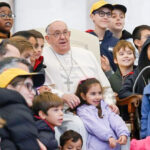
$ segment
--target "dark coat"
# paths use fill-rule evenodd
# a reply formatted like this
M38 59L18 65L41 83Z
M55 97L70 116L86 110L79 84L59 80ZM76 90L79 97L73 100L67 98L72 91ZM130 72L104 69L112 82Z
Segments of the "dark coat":
M58 144L56 139L55 138L55 133L54 128L53 130L51 126L50 128L50 124L47 124L49 123L45 121L40 119L40 117L35 116L36 120L36 125L38 129L39 135L38 134L39 139L47 148L47 150L58 150Z
M127 32L129 31L124 30L122 31L122 35L120 39L121 40L125 40L132 39L132 37L131 33Z
M150 66L150 60L148 59L147 52L147 48L150 43L150 39L148 39L144 44L142 48L142 49L139 59L137 68L135 69L134 74L128 77L124 83L121 89L118 94L119 98L122 98L120 99L130 96L135 93L136 94L143 94L144 87L149 83L150 72L150 68L145 70L141 75L135 83L135 81L138 75L142 70L144 68L148 66ZM135 90L133 90L133 86L135 86Z
M107 57L110 63L111 67L113 71L116 71L117 68L115 63L114 62L113 55L112 50L113 52L113 47L116 45L119 40L120 39L115 38L112 33L112 31L111 33L108 29L105 33L103 40L100 42L100 52L101 56L104 55ZM93 31L89 32L87 32L96 36L97 36L95 32Z
M6 121L6 125L1 129L0 130L0 137L2 138L1 147L2 150L40 150L36 139L38 138L38 133L31 111L28 107L23 97L17 92L12 90L4 89L1 88L0 91L0 116Z

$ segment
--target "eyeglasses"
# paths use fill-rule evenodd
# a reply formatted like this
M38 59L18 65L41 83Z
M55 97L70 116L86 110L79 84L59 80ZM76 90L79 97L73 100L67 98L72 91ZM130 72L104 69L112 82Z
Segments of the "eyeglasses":
M22 85L26 87L29 91L30 92L34 91L35 92L36 92L36 88L34 87L32 83L28 82L24 83L25 82L21 82L16 85Z
M112 15L111 12L98 11L95 11L94 14L98 14L100 17L104 17L106 15L109 19Z
M56 38L58 38L62 36L62 35L66 37L69 36L70 31L65 31L63 32L56 32L52 34L48 34L48 35L52 35Z
M16 16L13 14L2 14L4 13L0 14L0 18L5 19L10 18L8 19L12 19Z

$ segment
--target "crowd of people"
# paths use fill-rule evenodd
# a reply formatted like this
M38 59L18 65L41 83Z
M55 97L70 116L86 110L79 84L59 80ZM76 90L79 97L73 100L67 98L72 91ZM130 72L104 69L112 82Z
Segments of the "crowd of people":
M149 102L150 76L150 25L144 25L136 26L132 34L124 29L125 21L125 16L128 10L124 5L118 4L113 5L103 0L100 0L92 5L90 12L90 17L94 24L94 29L90 29L86 30L87 34L91 34L99 39L100 62L101 66L92 52L84 48L71 46L70 41L71 32L65 22L58 20L49 23L45 29L46 33L45 37L38 31L34 29L19 31L11 34L11 29L13 26L14 15L9 4L5 2L0 2L0 98L0 149L3 150L79 150L139 150L148 150L149 146L150 126L149 118L150 106ZM139 110L140 122L140 136L130 142L130 132L125 123L129 118L127 107L123 106L117 106L116 96L122 99L135 94L142 99ZM47 46L44 45L47 40Z

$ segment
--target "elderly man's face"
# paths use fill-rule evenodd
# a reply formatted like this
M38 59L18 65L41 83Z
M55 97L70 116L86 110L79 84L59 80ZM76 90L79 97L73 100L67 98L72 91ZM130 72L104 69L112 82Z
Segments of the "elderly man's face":
M70 31L68 31L68 29L65 23L60 21L55 21L57 22L52 23L49 28L49 34L45 37L47 41L57 53L62 54L63 54L67 53L70 49Z

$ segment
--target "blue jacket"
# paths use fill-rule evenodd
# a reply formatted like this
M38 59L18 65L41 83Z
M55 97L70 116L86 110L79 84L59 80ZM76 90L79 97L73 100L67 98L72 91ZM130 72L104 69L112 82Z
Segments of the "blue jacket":
M146 138L144 137L150 136L150 84L148 84L144 89L142 101L141 116L142 114L141 121L141 126L140 137L142 138Z
M104 55L108 58L112 69L114 70L112 71L116 71L117 68L114 62L113 58L113 54L112 51L113 53L113 48L117 43L119 40L120 39L115 38L112 33L112 31L111 33L108 29L105 33L104 37L102 41L101 43L100 41L100 52L101 56ZM87 32L94 35L97 36L94 31L92 32Z
M57 150L58 148L58 143L55 137L55 132L51 125L46 121L41 119L40 117L36 116L35 115L36 125L38 129L39 134L38 137L41 142L46 146L47 150Z
M124 122L120 116L112 112L106 103L102 100L101 101L101 106L103 119L98 116L98 110L95 106L91 105L84 104L81 106L77 108L77 114L82 120L88 133L87 146L87 150L120 150L120 146L118 143L117 145L114 149L110 148L109 145L108 139L113 136L116 140L117 139L122 135L124 135L129 136L129 132Z

